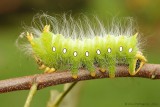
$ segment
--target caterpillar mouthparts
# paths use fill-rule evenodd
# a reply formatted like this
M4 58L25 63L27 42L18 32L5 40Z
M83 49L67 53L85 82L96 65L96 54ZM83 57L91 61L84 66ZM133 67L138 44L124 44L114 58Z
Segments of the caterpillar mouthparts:
M132 35L123 34L116 36L113 34L108 33L108 34L103 32L107 32L106 31L100 22L98 21L100 28L101 26L101 31L99 35L97 37L93 32L93 30L89 24L87 25L89 34L92 35L91 37L73 36L75 37L69 36L63 36L66 34L59 33L55 33L50 30L50 25L45 25L42 32L37 35L39 36L33 36L35 35L31 33L27 33L27 38L29 42L32 49L32 53L33 53L38 65L39 65L39 69L44 69L45 74L46 73L50 73L61 69L70 70L72 74L72 77L76 79L78 76L78 71L80 68L84 68L88 70L93 77L96 76L95 70L96 66L100 67L100 71L105 72L107 68L109 72L109 77L113 78L114 76L115 78L116 66L118 64L127 64L128 66L128 70L130 75L135 75L142 67L146 62L147 60L140 51L139 49L137 35L139 34L137 33L132 36ZM74 31L69 34L76 32L76 29L80 30L79 34L88 34L88 33L84 33L82 26L80 26L76 23L69 21L63 20L62 26L65 25L69 26L70 28L73 24L73 27ZM69 29L65 30L65 26L62 31L65 31L67 33ZM69 23L73 23L69 25L68 25ZM54 26L57 27L59 26Z

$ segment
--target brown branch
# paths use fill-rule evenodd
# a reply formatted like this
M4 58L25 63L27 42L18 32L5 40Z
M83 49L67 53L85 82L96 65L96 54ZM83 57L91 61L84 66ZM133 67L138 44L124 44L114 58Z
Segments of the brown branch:
M13 78L5 80L1 80L0 83L0 93L4 93L19 90L26 90L30 89L33 83L37 83L38 85L38 89L41 89L49 86L53 86L55 85L67 83L79 81L88 80L94 79L107 78L109 77L108 72L103 73L99 71L99 70L97 67L96 75L95 77L91 77L88 71L84 70L85 69L80 70L78 75L78 79L73 79L71 75L71 72L67 71L63 72L57 72L49 74L38 74L30 76L21 77L17 78ZM143 67L137 74L133 76L129 75L129 74L125 66L118 66L117 68L116 77L138 77L154 79L160 79L160 64L145 64Z

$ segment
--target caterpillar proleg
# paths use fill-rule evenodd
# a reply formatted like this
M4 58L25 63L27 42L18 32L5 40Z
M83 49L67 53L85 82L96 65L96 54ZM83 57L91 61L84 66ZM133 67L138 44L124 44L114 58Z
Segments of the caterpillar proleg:
M29 42L25 45L27 51L33 55L39 66L39 69L44 69L44 72L49 73L56 71L60 69L70 70L72 74L72 77L76 79L78 75L78 71L80 68L84 68L90 72L91 76L95 77L95 67L99 67L101 72L105 72L108 68L110 78L115 77L116 68L117 64L123 64L128 65L128 71L130 75L134 75L141 69L143 65L147 60L143 55L140 49L138 39L138 33L133 31L131 22L130 22L122 27L120 23L112 23L110 28L106 28L97 17L93 23L85 16L81 19L76 20L70 16L67 18L64 14L64 16L58 18L46 15L41 15L43 16L39 16L40 21L37 28L35 27L30 28L25 34ZM45 20L45 24L43 23L42 18L46 19Z

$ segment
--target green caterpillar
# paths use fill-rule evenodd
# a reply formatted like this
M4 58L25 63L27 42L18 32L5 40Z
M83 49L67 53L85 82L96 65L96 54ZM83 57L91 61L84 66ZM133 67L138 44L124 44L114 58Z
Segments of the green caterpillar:
M42 32L37 36L35 36L31 33L27 33L27 38L30 43L34 57L36 60L38 64L40 69L45 69L45 72L49 73L58 70L62 69L63 70L70 70L72 74L72 77L76 79L77 77L78 71L80 68L84 68L90 72L91 76L95 77L95 69L97 65L100 69L100 71L105 72L107 68L109 72L109 76L112 78L115 77L116 67L117 64L125 64L129 66L128 69L130 75L134 75L140 70L143 65L147 60L146 59L140 51L138 45L137 33L133 35L120 35L116 36L112 34L106 34L102 36L100 35L95 36L97 35L92 34L92 37L87 37L75 36L74 38L70 36L65 36L65 34L58 33L54 33L54 32L50 30L50 25L45 25ZM63 26L67 23L69 23L69 21L64 21ZM88 26L87 30L91 29L89 25ZM66 33L68 29L66 25ZM58 27L53 25L52 27ZM90 34L92 33L90 30ZM100 27L102 27L101 24ZM62 28L65 29L65 27ZM79 27L78 25L77 28Z

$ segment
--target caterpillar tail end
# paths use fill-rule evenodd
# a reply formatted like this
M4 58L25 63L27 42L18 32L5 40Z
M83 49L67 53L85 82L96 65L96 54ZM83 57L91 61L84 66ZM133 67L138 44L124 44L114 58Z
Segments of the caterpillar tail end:
M140 70L147 61L148 60L144 57L146 56L142 56L144 55L139 51L138 51L135 58L131 63L131 65L129 65L129 73L130 75L134 75L140 71Z

